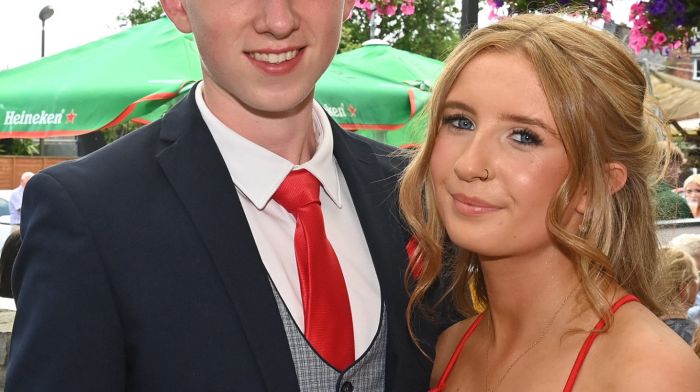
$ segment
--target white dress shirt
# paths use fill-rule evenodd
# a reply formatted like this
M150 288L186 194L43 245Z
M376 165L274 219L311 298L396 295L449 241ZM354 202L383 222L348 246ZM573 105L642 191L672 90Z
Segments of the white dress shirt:
M294 248L295 218L271 198L291 170L305 169L314 175L321 183L320 199L327 236L338 258L348 291L353 323L356 359L360 357L370 345L379 327L381 308L380 287L365 238L345 179L333 155L333 141L330 122L318 102L313 101L313 122L317 148L312 158L301 165L296 165L243 137L222 123L208 108L204 101L201 82L196 88L196 103L219 149L234 183L242 206L264 265L271 279L299 328L304 331L303 308Z

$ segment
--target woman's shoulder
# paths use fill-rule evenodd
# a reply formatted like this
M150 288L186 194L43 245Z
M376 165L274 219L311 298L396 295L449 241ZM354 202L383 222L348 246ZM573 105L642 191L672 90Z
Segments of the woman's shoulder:
M435 360L431 377L431 385L435 385L442 375L459 343L469 328L474 322L478 316L474 316L456 323L443 331L436 344L436 353Z
M608 332L600 335L593 345L585 367L589 367L589 374L598 374L596 382L607 390L624 391L656 391L660 390L687 391L697 391L700 387L700 360L682 339L644 306L638 303L631 303L621 308L615 315L613 323Z

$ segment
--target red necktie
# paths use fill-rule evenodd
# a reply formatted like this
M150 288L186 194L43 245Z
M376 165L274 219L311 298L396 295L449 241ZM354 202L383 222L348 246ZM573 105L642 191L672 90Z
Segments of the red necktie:
M306 338L321 357L338 370L346 370L354 361L354 340L351 310L345 281L336 255L326 235L319 196L320 190L320 183L312 174L304 169L290 172L273 196L274 200L296 217L296 226L294 240L296 258L301 290Z

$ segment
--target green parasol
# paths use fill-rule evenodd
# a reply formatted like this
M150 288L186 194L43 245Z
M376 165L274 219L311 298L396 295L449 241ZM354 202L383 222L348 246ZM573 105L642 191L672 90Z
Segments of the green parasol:
M432 86L444 66L442 62L405 51L393 48L381 40L372 40L367 42L360 48L337 55L329 68L317 84L316 98L343 128L352 130L379 141L398 146L419 143L424 140L425 120L416 117L428 101Z
M156 21L137 26L109 37L57 54L27 65L0 72L0 138L37 138L83 134L131 120L145 124L160 117L187 93L194 83L202 77L198 53L192 35L180 33L168 19L164 17ZM429 98L431 85L443 67L441 62L390 47L384 42L375 40L358 49L337 55L317 85L316 98L339 124L347 129L396 146L423 142L424 125L415 118Z
M153 22L137 26L114 35L40 60L20 67L0 72L0 138L37 138L83 134L142 116L165 104L193 81L202 77L197 50L192 36L178 32L166 17Z

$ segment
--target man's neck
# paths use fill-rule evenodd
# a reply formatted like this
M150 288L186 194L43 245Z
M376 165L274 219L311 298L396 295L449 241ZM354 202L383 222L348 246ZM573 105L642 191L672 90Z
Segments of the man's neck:
M313 96L310 96L295 108L284 113L268 113L256 111L245 106L239 101L214 85L205 83L202 87L203 97L208 108L222 123L243 137L260 146L282 157L295 164L301 164L311 159L317 146L313 123Z

